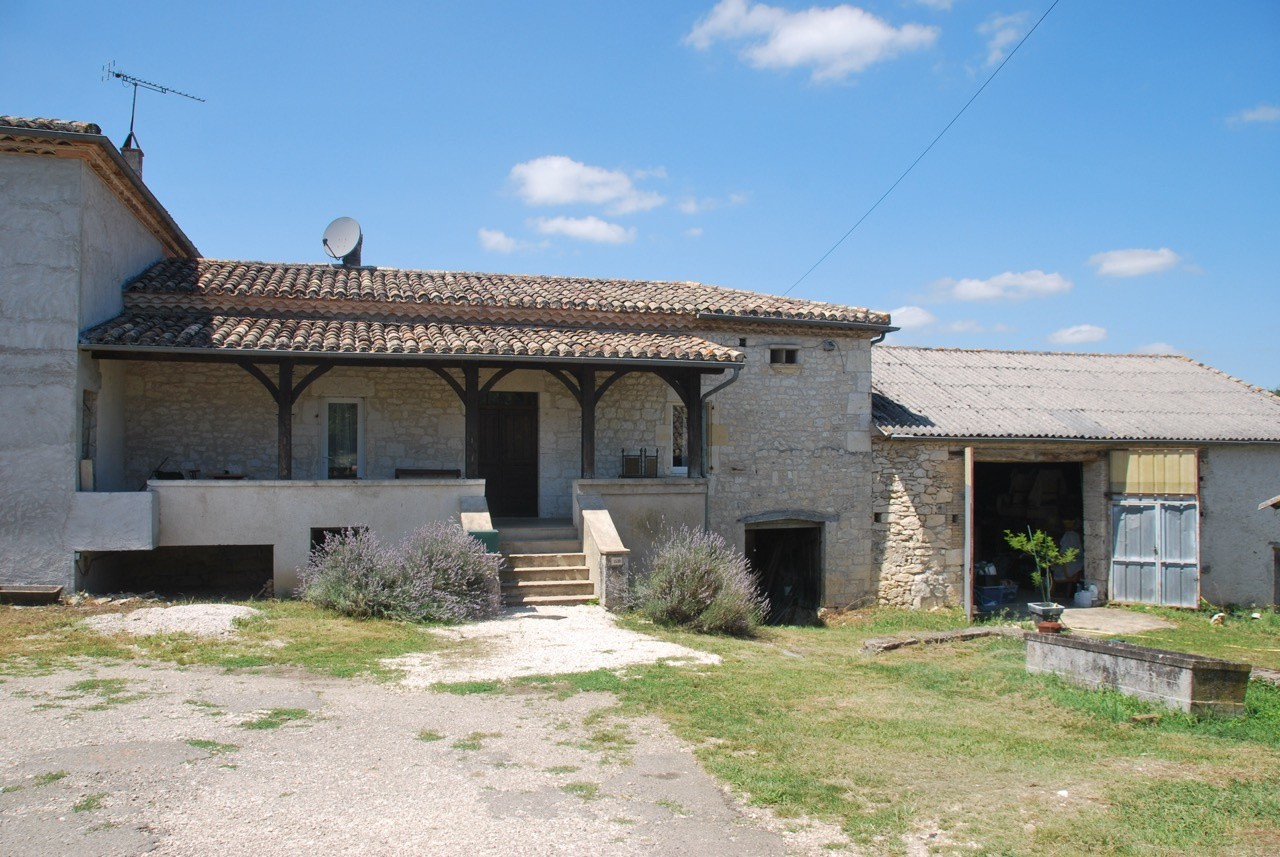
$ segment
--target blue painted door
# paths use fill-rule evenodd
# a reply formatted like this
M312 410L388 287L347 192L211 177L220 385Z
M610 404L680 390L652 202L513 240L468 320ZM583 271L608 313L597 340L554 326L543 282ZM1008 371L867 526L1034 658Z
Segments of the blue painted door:
M1147 498L1123 496L1115 499L1112 505L1113 544L1110 579L1110 598L1115 601L1143 603L1166 606L1197 607L1199 599L1198 502L1193 498Z

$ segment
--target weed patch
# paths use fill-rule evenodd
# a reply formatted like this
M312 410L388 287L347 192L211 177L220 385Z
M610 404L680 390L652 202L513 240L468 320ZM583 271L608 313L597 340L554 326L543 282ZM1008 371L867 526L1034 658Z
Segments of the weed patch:
M456 741L451 745L453 749L468 751L478 751L484 748L484 741L490 738L494 738L501 737L501 733L474 732L469 734L466 738Z
M571 782L561 786L561 790L569 794L575 795L584 801L591 801L598 800L601 796L598 784L587 782Z
M86 796L72 806L74 813L79 813L95 811L102 808L102 799L107 797L107 793L97 793Z
M243 721L238 725L243 728L253 730L268 730L280 728L287 723L306 719L311 716L309 710L298 708L272 708L262 715L254 719Z
M506 689L504 683L497 681L467 681L469 682L446 683L437 683L432 686L432 690L461 696L479 694L489 694L502 692Z
M238 745L227 743L223 743L211 740L197 739L187 740L186 744L194 748L206 751L212 755L222 755L238 751L240 749Z
M417 740L430 743L442 740L445 736L440 733L430 730L420 730L416 736Z

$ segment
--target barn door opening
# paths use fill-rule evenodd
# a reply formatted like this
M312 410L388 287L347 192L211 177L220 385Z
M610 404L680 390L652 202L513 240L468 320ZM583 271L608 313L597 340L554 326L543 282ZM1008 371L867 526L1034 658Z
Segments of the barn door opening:
M803 525L776 525L748 527L745 533L746 556L756 577L759 590L769 598L770 610L766 622L778 625L813 625L818 623L818 610L821 604L821 567L822 527L807 523Z

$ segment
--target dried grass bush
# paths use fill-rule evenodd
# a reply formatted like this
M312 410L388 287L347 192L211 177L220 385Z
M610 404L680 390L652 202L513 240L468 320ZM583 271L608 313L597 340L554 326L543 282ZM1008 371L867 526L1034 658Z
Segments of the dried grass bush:
M640 592L641 613L658 624L681 626L695 631L743 636L752 635L768 612L768 600L759 593L745 557L716 533L680 527L666 534L659 544Z
M483 546L453 522L433 522L413 533L392 549L383 547L368 529L353 529L326 536L325 543L313 551L301 576L301 596L308 601L356 618L382 618L426 622L458 622L486 618L499 612L498 557L486 553Z

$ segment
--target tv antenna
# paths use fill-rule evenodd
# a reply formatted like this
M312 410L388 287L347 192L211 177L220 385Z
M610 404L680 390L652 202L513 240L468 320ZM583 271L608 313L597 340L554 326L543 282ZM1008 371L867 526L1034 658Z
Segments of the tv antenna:
M116 69L114 61L110 61L103 68L103 80L108 82L112 79L118 79L126 86L132 86L133 90L130 125L128 135L121 148L136 147L137 142L134 132L134 122L136 115L136 107L137 93L139 87L162 94L175 94L196 101L204 103L206 99L130 75Z

